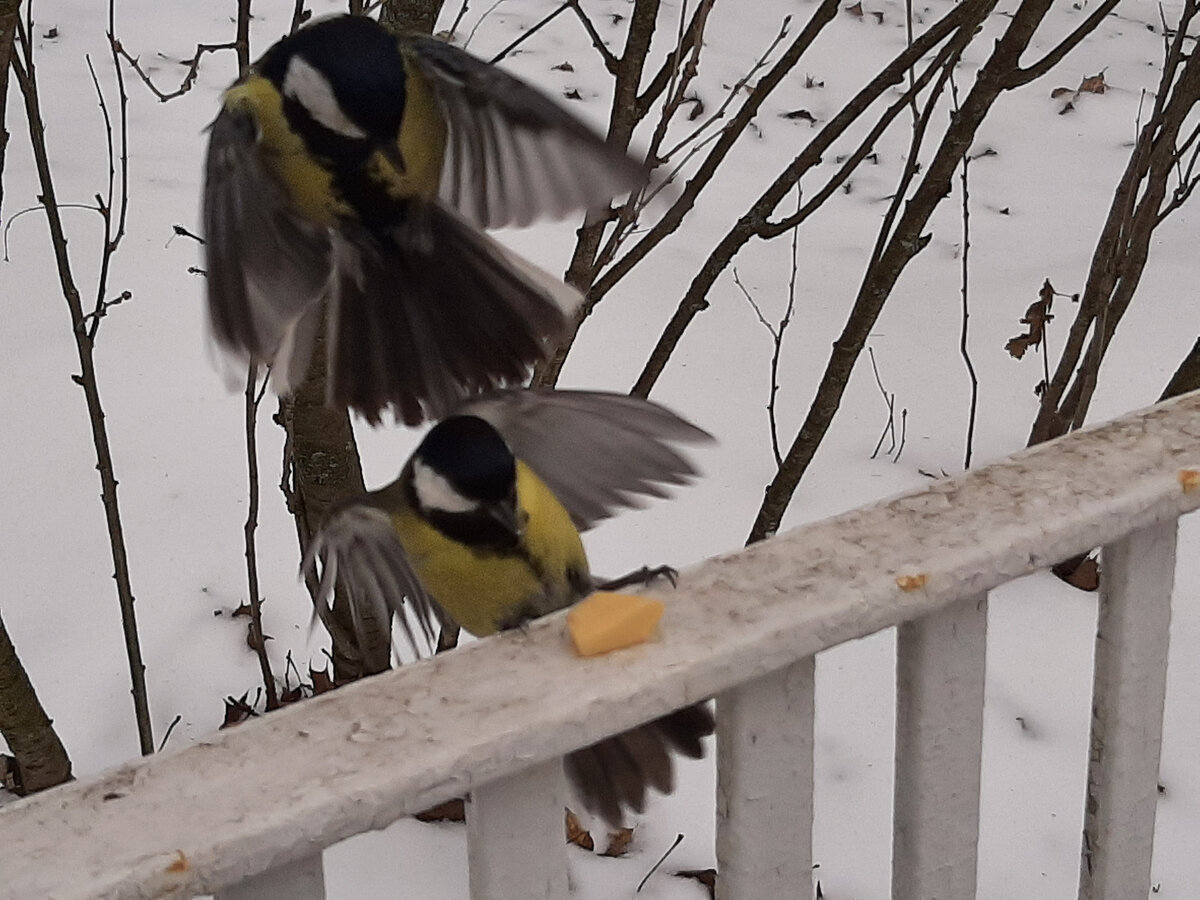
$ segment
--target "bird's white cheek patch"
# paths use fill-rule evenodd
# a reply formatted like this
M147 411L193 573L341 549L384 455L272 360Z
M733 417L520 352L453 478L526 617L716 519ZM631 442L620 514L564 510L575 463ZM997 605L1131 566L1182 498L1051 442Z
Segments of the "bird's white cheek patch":
M305 108L315 121L331 131L349 138L362 139L367 137L367 133L348 118L338 103L329 81L315 68L301 57L295 55L289 63L283 80L282 91L285 96L295 100Z
M415 460L413 471L413 485L417 500L424 510L437 510L449 513L466 513L478 509L478 503L462 496L446 479L420 460Z

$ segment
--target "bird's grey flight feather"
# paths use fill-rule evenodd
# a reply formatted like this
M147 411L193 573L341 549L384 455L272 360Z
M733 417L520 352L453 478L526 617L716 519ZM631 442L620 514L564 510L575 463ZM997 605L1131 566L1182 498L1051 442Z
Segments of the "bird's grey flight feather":
M404 611L404 600L409 602L427 647L435 638L435 626L443 623L441 610L432 599L414 571L387 513L363 501L354 501L331 513L309 545L303 564L305 571L319 572L319 591L315 600L320 618L325 619L336 584L341 584L348 595L359 648L382 647L388 649L376 652L390 652L390 641L379 642L363 632L365 621L388 622L391 614L395 614L415 655L424 655ZM388 660L371 659L366 661L371 670L379 671L387 667Z
M531 389L495 392L467 402L455 409L455 414L476 416L490 423L504 438L514 453L542 479L570 514L579 530L586 530L622 507L639 507L643 496L667 497L666 486L686 483L698 473L693 463L671 444L708 442L712 436L665 408L646 400L617 393Z
M206 165L203 214L209 306L213 335L222 346L256 363L270 363L285 343L288 355L284 370L305 371L311 351L311 328L293 333L300 319L322 296L328 276L330 248L327 230L291 212L287 189L265 169L258 155L256 127L251 116L223 110L212 125Z
M448 145L442 173L441 199L478 227L524 226L541 217L560 218L572 211L600 206L646 182L646 169L609 145L546 96L503 71L435 38L413 37L406 42L414 60L431 85L448 127Z

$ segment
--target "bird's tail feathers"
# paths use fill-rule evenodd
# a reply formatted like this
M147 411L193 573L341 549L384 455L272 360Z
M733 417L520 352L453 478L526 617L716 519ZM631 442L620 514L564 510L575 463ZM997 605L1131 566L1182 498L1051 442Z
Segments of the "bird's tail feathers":
M624 809L639 813L644 811L648 789L652 787L662 793L670 793L674 786L674 771L671 750L697 760L704 757L703 738L714 733L715 721L708 704L696 704L572 753L566 759L566 771L586 808L604 818L607 823L615 827L621 825Z

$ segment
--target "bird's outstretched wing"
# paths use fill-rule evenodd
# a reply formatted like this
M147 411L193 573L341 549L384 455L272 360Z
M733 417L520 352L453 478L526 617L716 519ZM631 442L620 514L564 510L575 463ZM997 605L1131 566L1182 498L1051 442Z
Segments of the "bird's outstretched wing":
M212 124L206 164L203 211L209 313L214 338L227 350L254 363L274 363L277 385L295 385L307 369L321 310L319 304L329 272L330 245L327 229L292 213L286 188L264 167L257 146L257 128L251 113L223 110Z
M405 38L404 49L429 82L448 128L447 149L441 177L440 199L478 227L525 226L539 217L561 218L572 211L597 207L642 185L646 179L645 168L611 145L545 95L503 71L443 41L428 37Z
M315 601L318 617L325 621L331 615L330 600L337 584L341 584L346 593L352 613L357 644L364 654L376 657L364 659L368 671L376 672L388 668L391 647L390 634L381 639L367 632L371 623L390 623L393 613L400 622L414 654L423 655L404 610L404 600L410 603L420 630L428 647L436 639L435 626L445 624L440 608L430 596L415 573L387 513L362 500L349 503L330 514L310 543L302 564L306 572L319 573L319 588Z
M490 423L502 435L514 453L542 479L571 515L578 528L584 531L622 507L641 507L643 497L667 497L667 486L685 484L698 474L696 467L675 445L711 441L713 436L664 407L644 399L616 393L584 391L528 389L495 392L467 402L456 409L455 414L474 415Z

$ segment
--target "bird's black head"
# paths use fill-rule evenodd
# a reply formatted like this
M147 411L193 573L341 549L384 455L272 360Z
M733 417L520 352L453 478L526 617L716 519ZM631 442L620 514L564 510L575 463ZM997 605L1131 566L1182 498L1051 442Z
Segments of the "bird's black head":
M336 116L339 112L372 142L395 141L404 111L406 73L397 38L377 22L364 16L338 16L318 20L283 39L269 49L255 66L258 72L273 82L290 102L299 106L316 122L345 137L351 136L350 129L337 127ZM336 105L331 107L325 97L330 92Z
M463 499L485 504L502 502L511 496L515 485L516 471L515 459L502 437L489 423L475 416L450 416L430 430L416 452L415 459L443 478Z

